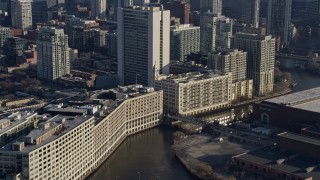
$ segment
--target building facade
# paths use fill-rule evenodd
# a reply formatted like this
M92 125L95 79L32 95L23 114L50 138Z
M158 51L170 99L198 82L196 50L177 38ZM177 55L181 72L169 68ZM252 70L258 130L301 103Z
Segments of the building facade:
M260 0L244 0L244 6L245 20L246 24L252 25L253 27L258 28L259 26L260 8Z
M7 63L11 65L15 65L16 63L16 59L18 56L22 56L26 47L26 40L22 38L16 37L8 37L4 43L4 51L8 59L8 61Z
M107 36L107 46L109 54L110 55L114 57L118 56L117 55L117 36L116 32L111 32L113 33L108 33Z
M35 180L40 179L84 179L104 162L111 154L123 141L128 135L148 129L158 125L162 116L163 106L163 96L162 91L155 91L149 88L144 88L138 87L120 87L123 89L114 89L100 93L108 95L107 99L99 99L99 101L108 103L109 105L85 104L79 108L87 111L85 115L77 116L63 115L59 114L54 116L48 115L46 118L43 114L41 118L41 123L37 123L37 126L26 134L22 135L13 142L7 144L0 150L1 158L0 176L3 178L15 178ZM139 91L130 91L125 89L139 88ZM121 103L115 97L121 98ZM98 115L92 115L98 111ZM97 97L93 94L95 101Z
M253 84L252 80L248 80L247 77L247 53L240 50L234 49L217 48L216 50L208 54L208 60L207 64L208 68L215 70L218 70L222 72L228 73L232 73L232 82L233 80L232 89L232 94L231 98L233 101L238 100L242 98L246 99L248 98L252 98L252 90Z
M117 31L118 72L120 83L125 85L138 83L144 85L153 86L154 80L160 74L169 74L170 44L170 11L157 7L133 7L131 8L119 8L117 22L118 22Z
M315 127L315 125L319 123L319 119L320 111L317 105L320 101L320 87L282 96L262 101L261 103L255 103L253 107L253 112L254 119L261 121L263 123L287 129L293 131L298 131L306 125L304 124L310 124Z
M107 2L106 0L91 0L91 15L93 19L104 19L106 18Z
M231 42L232 33L233 21L230 19L224 16L217 16L214 14L209 12L205 12L207 13L202 14L200 20L200 28L201 32L200 37L200 51L205 54L206 54L218 47L226 48L230 48Z
M222 14L222 0L200 0L200 9L201 13L208 12L212 12L213 14L220 15Z
M232 78L233 82L240 81L246 79L247 65L247 53L243 51L235 49L216 48L218 49L215 50L208 54L208 61L207 65L209 69L217 70L228 73L231 72L232 74Z
M172 16L180 19L180 23L183 24L189 24L190 16L190 4L188 2L182 1L171 1L163 4L165 10L170 10L170 15Z
M40 23L46 23L48 20L48 13L49 9L48 7L47 0L33 0L32 3L32 22L33 24Z
M254 94L259 96L274 92L273 91L274 81L274 75L275 53L275 39L271 35L267 36L245 33L236 33L233 38L232 47L237 49L242 50L247 52L247 78L253 80Z
M292 0L269 0L268 5L268 10L267 25L268 29L267 30L268 34L270 34L276 37L280 37L281 41L284 45L288 45L292 37L290 32L291 30L291 14Z
M300 23L304 24L313 25L319 18L319 1L317 0L292 0L292 21L296 23Z
M12 0L11 3L11 19L12 25L14 28L18 28L23 30L27 30L32 28L32 22L33 24L32 17L32 0Z
M10 28L4 27L0 27L0 48L3 48L4 46L4 44L7 38L12 37L12 33Z
M196 27L188 25L184 25L176 26L171 27L170 40L170 60L176 60L183 61L185 58L185 56L194 52L199 52L200 50L200 27Z
M68 74L70 74L70 56L69 54L70 50L68 44L68 36L64 34L63 29L58 29L46 27L41 28L36 42L37 46L37 55L38 59L37 64L37 75L39 79L47 80L51 81Z
M204 113L215 110L227 107L231 105L232 76L231 73L223 74L218 74L209 72L204 74L197 72L193 73L189 73L178 75L174 75L164 76L155 81L155 89L163 90L164 96L164 111L167 113L185 115L194 115Z

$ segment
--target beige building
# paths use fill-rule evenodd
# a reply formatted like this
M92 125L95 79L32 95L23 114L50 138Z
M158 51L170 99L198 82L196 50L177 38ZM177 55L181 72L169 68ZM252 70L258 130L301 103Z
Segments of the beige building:
M163 76L155 81L155 88L158 90L163 90L164 94L164 103L165 111L168 113L186 115L194 115L204 113L206 112L223 108L230 106L231 102L232 82L232 73L222 74L215 73L208 71L209 72L201 73L197 72L193 73L188 73L179 75L175 75Z
M0 176L4 178L37 180L40 179L83 179L87 176L105 160L128 135L139 132L158 125L163 112L163 91L156 91L152 88L144 88L140 86L129 86L116 89L104 91L94 92L90 100L85 102L89 114L95 113L93 115L71 116L67 115L41 116L41 123L38 123L35 129L29 131L28 135L21 135L17 138L4 146L0 151ZM89 103L95 104L99 101L100 105L97 111L90 111L94 106Z
M235 82L232 83L232 93L231 97L232 101L236 101L240 100L251 99L253 96L253 80L249 80L248 79L244 80Z
M247 52L247 78L252 79L253 81L253 93L258 96L262 96L273 92L274 80L274 75L275 53L275 39L270 35L266 36L262 35L245 33L236 33L233 38L232 44L233 48L239 49Z
M242 98L246 99L248 98L252 98L252 91L253 81L247 79L247 53L236 49L217 48L216 50L208 54L208 68L228 73L232 73L232 95L231 97L232 101L238 100Z
M232 81L235 82L240 81L246 79L247 61L247 53L239 50L235 49L217 48L217 49L213 51L208 54L208 60L207 64L208 68L215 70L218 70L224 72L232 72Z

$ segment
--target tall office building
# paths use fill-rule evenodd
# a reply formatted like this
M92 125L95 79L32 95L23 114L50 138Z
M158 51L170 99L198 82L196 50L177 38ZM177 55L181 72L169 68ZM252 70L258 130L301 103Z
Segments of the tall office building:
M247 64L247 77L253 80L254 94L259 96L264 95L273 91L274 79L274 74L275 52L275 39L271 35L267 36L245 33L236 33L233 39L232 43L232 47L237 49L242 50L247 52L248 59Z
M37 55L38 59L37 66L37 72L38 78L51 81L70 73L70 60L68 42L68 36L64 34L64 29L57 29L48 27L41 28L36 42L37 46Z
M172 17L180 18L180 23L183 24L189 24L190 14L190 4L188 2L177 0L173 1L171 1L164 4L164 9L169 10Z
M290 38L291 12L292 0L269 0L268 5L268 29L268 33L277 37L280 37L281 41L282 42L287 45L289 44L291 37Z
M118 66L118 72L120 84L133 84L137 83L150 86L153 86L154 80L159 74L169 74L170 44L170 11L157 7L134 7L130 8L118 8L117 26Z
M224 16L216 16L216 14L208 12L202 14L200 20L200 28L201 32L200 37L200 51L205 54L210 52L216 48L217 47L230 48L232 33L232 28L233 24L232 20Z
M202 13L207 12L209 11L213 13L213 14L220 15L222 14L222 0L200 0L200 10Z
M195 27L188 24L186 25L175 26L171 27L170 40L170 60L177 60L182 61L184 60L186 55L200 51L200 27Z
M23 30L27 30L32 28L32 0L12 0L11 3L11 17L12 25L14 28L18 28Z
M93 19L105 19L106 17L106 7L107 3L106 0L91 0L91 15Z
M245 20L246 24L249 24L256 28L258 28L259 24L260 6L260 0L244 0L244 6Z

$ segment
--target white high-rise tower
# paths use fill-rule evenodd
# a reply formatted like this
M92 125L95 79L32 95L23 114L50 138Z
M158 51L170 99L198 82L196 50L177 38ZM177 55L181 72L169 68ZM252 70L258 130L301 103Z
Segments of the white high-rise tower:
M133 84L137 83L150 86L153 86L155 77L156 79L159 74L169 74L170 44L170 11L164 10L160 7L134 7L130 8L118 8L118 15L117 19L118 23L117 27L118 55L118 72L120 84Z

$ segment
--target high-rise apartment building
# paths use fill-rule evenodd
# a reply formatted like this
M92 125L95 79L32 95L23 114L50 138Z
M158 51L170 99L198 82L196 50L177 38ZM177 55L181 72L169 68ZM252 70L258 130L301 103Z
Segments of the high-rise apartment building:
M38 78L51 81L70 73L70 58L69 54L70 50L68 44L68 36L64 34L64 29L57 29L48 27L41 28L36 42L37 46L37 55L38 59L37 64L37 72Z
M288 45L290 41L291 37L290 38L291 32L290 34L291 24L291 12L292 0L269 0L268 5L268 11L267 24L268 30L267 28L268 34L274 35L272 36L280 37L281 42L282 42L286 45Z
M216 24L216 31L215 46L213 47L218 48L218 47L225 48L230 48L231 46L231 41L233 29L233 20L224 16L220 16Z
M233 39L232 43L232 47L237 49L242 50L247 52L248 59L247 64L247 78L253 80L254 94L259 96L264 95L273 91L274 79L275 50L275 39L271 35L267 36L254 34L244 33L236 33Z
M200 22L201 37L200 38L200 48L201 52L206 54L210 52L216 48L217 47L230 48L232 34L232 30L233 22L232 20L224 16L215 16L217 15L209 12L206 12L201 15Z
M93 19L105 19L106 17L106 7L107 3L106 0L91 0L91 15Z
M232 77L231 73L222 74L220 73L215 73L208 71L210 72L198 73L200 72L182 74L178 75L161 76L158 80L155 81L155 89L159 90L163 90L164 100L163 98L164 109L166 113L178 114L185 115L194 115L203 113L227 107L231 104Z
M180 23L183 24L189 24L190 16L190 4L187 2L179 0L175 0L175 1L166 2L166 3L162 5L164 5L164 9L169 10L170 10L170 15L173 17L180 18Z
M10 28L6 27L1 27L0 25L0 48L3 48L4 46L4 44L7 38L12 37L12 33Z
M201 13L207 12L209 11L213 13L213 14L220 15L222 14L222 0L200 0L200 9Z
M182 61L184 60L186 55L196 52L200 52L200 27L191 26L189 24L185 25L175 26L171 27L170 40L170 60L177 60Z
M85 52L92 51L94 50L95 42L95 29L93 28L88 28L80 26L74 26L72 27L71 27L69 32L68 35L69 42L68 40L69 47L77 49L81 52Z
M247 79L247 52L235 49L217 48L216 50L208 54L208 60L207 64L208 68L226 73L231 73L232 75L232 88L231 99L234 100L238 100L241 98L252 98L252 92L253 84L252 80Z
M232 81L234 82L244 80L248 78L246 78L247 66L247 52L235 49L217 48L217 49L208 54L208 61L207 65L209 69L218 70L227 73L232 73Z
M252 25L253 27L258 28L259 24L260 6L260 0L244 0L244 6L245 20L246 24Z
M14 28L18 28L23 30L27 30L32 28L32 0L12 0L11 3L11 17L12 25Z
M153 86L154 80L160 74L169 74L170 44L170 11L162 9L161 7L133 7L131 8L118 8L117 26L118 66L118 72L120 84L133 84L137 83L150 86Z

